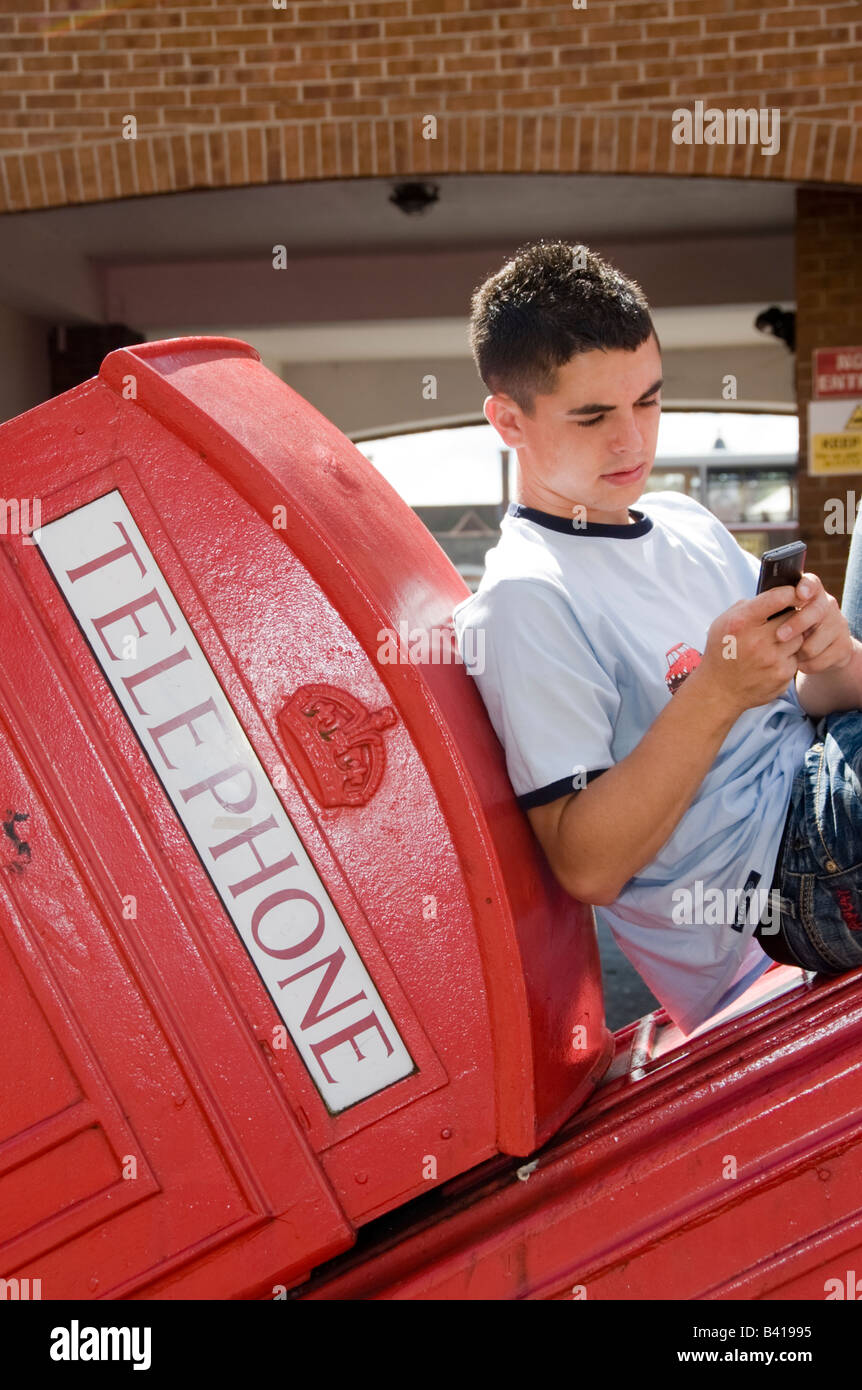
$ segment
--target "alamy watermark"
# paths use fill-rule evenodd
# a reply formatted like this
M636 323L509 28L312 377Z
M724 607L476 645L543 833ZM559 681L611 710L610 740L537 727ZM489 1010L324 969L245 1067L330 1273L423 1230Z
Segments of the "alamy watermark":
M746 923L762 924L764 934L776 934L780 928L780 891L774 888L723 889L706 887L702 880L695 880L691 888L681 888L673 890L672 922L676 925L731 925L741 930Z
M400 620L397 629L383 628L377 632L377 659L380 664L428 664L439 665L464 664L471 675L481 675L485 668L485 634L483 629L466 627L463 636L463 656L453 630L450 626L410 628L407 620Z
M824 532L828 535L851 535L854 529L859 504L855 491L848 489L844 498L838 497L832 497L825 499L823 503L824 513Z
M41 523L41 498L16 498L6 499L0 498L0 535L22 535L22 544L33 546L38 542Z
M676 144L760 144L760 154L768 157L776 154L780 147L780 108L737 109L704 108L704 103L698 99L694 104L694 109L678 108L672 112L672 141Z
M42 1300L42 1278L25 1278L9 1277L0 1279L0 1301L19 1301Z
M72 1319L69 1326L59 1325L52 1329L49 1356L53 1361L131 1361L133 1370L148 1370L152 1363L152 1331L151 1327L109 1326L82 1326L77 1319Z

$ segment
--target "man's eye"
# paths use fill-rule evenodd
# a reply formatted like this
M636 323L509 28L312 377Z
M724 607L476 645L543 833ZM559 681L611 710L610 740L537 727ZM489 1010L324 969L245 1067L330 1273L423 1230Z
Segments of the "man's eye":
M599 423L605 418L605 414L603 413L590 420L584 421L575 421L581 428L589 428ZM657 407L661 403L656 399L638 402L637 404L643 407Z

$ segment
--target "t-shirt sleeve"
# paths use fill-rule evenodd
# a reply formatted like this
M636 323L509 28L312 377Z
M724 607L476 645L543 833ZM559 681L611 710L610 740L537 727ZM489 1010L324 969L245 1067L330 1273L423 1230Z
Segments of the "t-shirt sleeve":
M457 627L461 655L478 688L506 756L508 774L520 806L525 809L550 802L579 789L613 765L612 740L620 702L619 691L592 648L565 597L544 584L523 580L503 581L476 603L466 626Z

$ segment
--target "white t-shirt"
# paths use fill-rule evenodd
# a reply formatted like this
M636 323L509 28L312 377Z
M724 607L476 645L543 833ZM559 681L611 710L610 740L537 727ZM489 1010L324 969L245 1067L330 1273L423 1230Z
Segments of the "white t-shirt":
M630 525L581 524L515 503L510 504L478 590L454 609L454 625L461 656L473 676L506 756L509 778L522 808L548 803L584 785L632 752L702 655L710 623L739 599L754 596L760 566L708 509L684 494L668 491L642 494ZM792 679L781 696L738 717L685 814L655 859L627 882L614 904L595 908L628 958L683 1032L690 1032L737 997L772 963L752 935L766 907L795 774L815 736L815 722L803 711Z

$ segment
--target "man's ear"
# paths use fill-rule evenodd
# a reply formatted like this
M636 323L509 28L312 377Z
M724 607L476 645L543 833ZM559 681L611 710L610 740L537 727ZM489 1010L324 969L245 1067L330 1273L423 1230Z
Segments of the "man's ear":
M488 421L509 447L516 448L523 442L518 407L509 397L501 394L493 394L486 398L483 405L483 413Z

